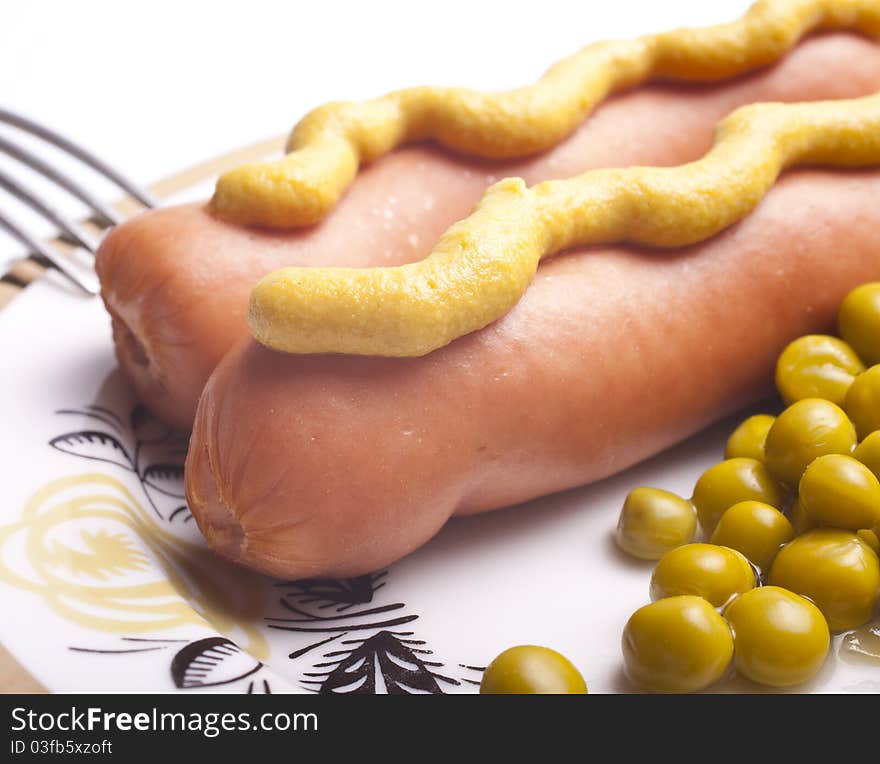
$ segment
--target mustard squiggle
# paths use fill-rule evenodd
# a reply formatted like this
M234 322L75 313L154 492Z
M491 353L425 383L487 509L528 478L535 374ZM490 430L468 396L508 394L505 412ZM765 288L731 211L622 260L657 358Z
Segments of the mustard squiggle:
M326 216L355 177L361 164L377 159L402 144L431 139L456 152L490 158L522 157L549 149L571 133L607 95L657 78L695 82L717 80L739 75L778 60L808 32L826 29L849 29L880 37L880 4L875 0L759 0L740 20L711 27L684 29L628 40L595 43L558 62L537 83L507 92L488 94L460 88L422 87L400 90L367 102L332 102L315 109L296 125L287 144L290 153L279 161L247 164L220 177L210 207L215 214L239 224L287 228L314 224Z
M590 171L570 179L544 182L527 189L523 179L508 178L490 187L473 213L447 230L424 261L396 267L355 269L337 268L282 268L259 281L251 295L249 323L255 338L268 347L291 353L338 353L387 356L421 356L498 319L514 306L528 286L541 259L572 247L629 241L659 247L679 247L705 240L743 217L755 207L785 168L798 164L856 167L880 163L880 93L858 99L796 104L755 104L738 109L719 124L713 148L700 160L674 168L639 167Z

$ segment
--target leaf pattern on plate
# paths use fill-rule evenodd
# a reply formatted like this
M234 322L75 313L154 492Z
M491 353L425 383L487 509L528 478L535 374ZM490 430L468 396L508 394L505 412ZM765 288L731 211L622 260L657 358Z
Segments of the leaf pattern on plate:
M128 452L118 439L106 432L95 430L83 430L63 434L50 440L49 444L57 450L83 458L115 464L134 472L134 464Z
M188 644L176 653L171 664L171 670L173 681L178 688L185 689L223 685L237 681L258 672L263 664L230 640L224 637L209 637Z
M183 499L185 495L184 486L184 467L180 464L173 464L162 463L148 465L141 474L144 484L166 495Z
M167 519L170 524L177 521L186 523L193 519L193 516L187 505L179 505L169 515Z
M442 685L479 684L456 669L452 670L459 679L439 673L445 663L432 660L433 651L410 631L390 631L420 618L399 601L377 602L377 592L386 585L387 569L354 578L279 581L278 609L264 617L267 629L287 631L314 640L288 652L291 661L323 647L327 653L297 672L302 687L319 693L394 694L443 694ZM90 404L84 407L60 409L55 413L84 417L92 427L59 435L48 442L53 448L77 457L105 462L123 468L137 479L157 517L176 526L194 519L185 502L183 457L187 446L187 435L170 430L139 404L128 409L128 421L108 406ZM177 689L188 690L238 684L246 693L273 692L262 661L220 635L185 643L166 666ZM103 567L91 563L80 550L56 547L67 565L86 575L99 579L123 569L137 570L144 562L116 538L100 531L83 536L81 542L87 550L99 549L108 561ZM152 653L160 654L180 639L124 638L154 644L118 647L70 647L71 651L93 655ZM476 668L458 663L458 667L472 673Z
M291 582L278 582L278 586L292 589L287 596L294 596L300 604L323 603L327 606L340 606L338 610L344 610L353 606L372 602L375 592L386 584L382 579L388 574L387 570L352 578L334 579L315 578Z
M175 686L182 690L191 690L228 685L240 682L239 689L246 694L273 694L270 678L260 671L266 666L225 637L219 635L188 642L184 639L141 637L122 637L123 646L117 643L99 646L87 646L69 645L67 649L74 653L84 654L103 659L147 653L159 653L173 647L177 643L185 643L184 647L178 650L168 665Z
M434 673L429 668L403 641L389 631L383 630L364 641L333 669L320 684L319 693L324 694L340 693L355 694L373 694L385 692L389 694L437 694L442 693Z
M192 516L185 504L184 473L183 466L188 440L186 435L172 430L157 420L139 403L129 411L128 428L123 419L109 407L90 404L83 407L73 407L56 410L58 414L78 416L101 422L107 429L85 429L58 436L49 441L49 445L63 452L82 458L110 463L123 468L137 476L147 500L159 519L170 521L177 518L181 524L191 520Z

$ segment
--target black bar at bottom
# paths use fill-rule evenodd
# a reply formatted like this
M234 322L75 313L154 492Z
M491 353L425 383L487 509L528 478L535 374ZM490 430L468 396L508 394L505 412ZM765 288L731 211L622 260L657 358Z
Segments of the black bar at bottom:
M0 695L0 762L78 760L152 761L164 756L169 762L188 761L190 755L222 756L222 761L271 762L342 761L350 757L372 761L399 760L392 750L411 761L430 760L474 761L477 743L497 753L526 744L536 744L550 756L565 741L577 747L564 749L590 762L628 762L639 750L660 761L682 753L705 751L703 761L714 761L709 750L729 756L739 749L753 761L763 761L776 744L789 756L797 745L809 741L811 754L819 756L826 740L823 728L837 738L846 733L845 754L850 761L859 743L874 739L878 704L875 696L648 696L409 696L192 695L15 695ZM521 749L513 761L526 760Z

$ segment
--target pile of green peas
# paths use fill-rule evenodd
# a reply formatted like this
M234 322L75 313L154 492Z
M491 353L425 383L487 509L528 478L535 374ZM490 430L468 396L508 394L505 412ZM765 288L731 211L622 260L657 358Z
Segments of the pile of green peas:
M838 316L839 337L807 334L788 345L777 360L776 385L788 407L779 416L753 415L739 425L727 441L723 460L699 477L690 500L657 488L635 488L626 498L615 535L620 548L637 558L658 561L649 584L652 602L633 613L623 632L622 645L626 674L641 689L660 692L702 691L734 670L753 682L774 687L794 686L812 678L825 662L832 634L866 624L875 615L880 588L880 282L855 288L843 301ZM503 651L484 671L480 693L587 693L587 685L576 667L564 656L548 647L521 645ZM694 543L700 532L710 543Z
M830 646L831 634L860 627L875 616L880 590L880 283L869 283L850 292L838 312L838 336L806 335L786 346L777 362L775 380L787 407L779 416L753 415L740 424L726 441L725 460L709 468L698 480L690 500L656 488L637 488L627 495L615 535L621 549L640 559L658 560L650 584L651 603L637 610L625 625L622 642L625 669L630 680L643 689L662 692L691 692L705 689L735 669L738 674L764 686L787 687L807 681L822 667ZM700 533L708 543L694 543Z

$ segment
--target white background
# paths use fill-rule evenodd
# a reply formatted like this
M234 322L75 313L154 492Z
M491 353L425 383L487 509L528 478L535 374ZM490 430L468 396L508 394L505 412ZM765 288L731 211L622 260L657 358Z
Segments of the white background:
M143 184L230 149L287 131L307 110L327 100L364 98L411 84L456 84L488 89L517 86L535 79L556 59L598 39L633 36L679 26L714 23L738 17L750 4L745 0L608 0L445 1L433 3L378 1L356 3L337 0L219 2L75 0L1 0L0 5L0 104L62 130ZM0 239L0 254L9 252L10 242ZM0 196L0 208L10 203Z

